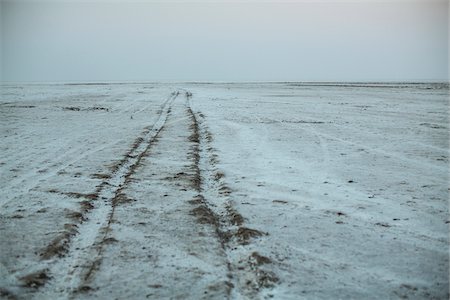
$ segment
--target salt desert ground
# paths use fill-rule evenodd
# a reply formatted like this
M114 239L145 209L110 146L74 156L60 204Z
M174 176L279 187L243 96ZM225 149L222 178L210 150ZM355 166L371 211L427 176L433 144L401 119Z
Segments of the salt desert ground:
M0 292L3 299L399 299L449 299L449 115L448 84L439 84L225 83L181 83L177 84L128 83L124 84L57 84L3 85L0 106L0 206Z

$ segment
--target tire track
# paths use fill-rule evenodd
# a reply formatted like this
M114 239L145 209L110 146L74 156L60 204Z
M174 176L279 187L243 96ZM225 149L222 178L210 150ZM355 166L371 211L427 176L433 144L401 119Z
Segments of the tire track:
M190 103L191 93L185 92L188 100L188 113L191 117L193 134L191 138L195 145L193 149L194 164L193 168L196 174L193 184L199 194L192 202L197 205L193 212L198 218L200 223L207 223L213 226L227 262L229 291L228 292L228 299L258 298L264 290L272 289L279 280L275 273L265 268L265 266L274 263L270 258L262 255L248 247L254 239L262 237L268 234L258 230L244 227L245 219L235 207L232 198L232 191L225 182L225 174L216 167L219 159L212 146L213 136L209 131L206 125L199 120L204 120L204 115L200 113L195 114Z
M90 289L87 283L101 263L104 246L107 242L107 234L109 230L116 206L123 198L122 191L128 183L130 176L134 173L142 158L149 149L164 126L172 104L178 96L180 92L173 92L163 104L159 113L159 117L151 129L145 131L145 136L137 139L133 146L115 168L114 173L97 188L95 200L88 202L91 206L88 213L84 217L84 222L80 224L73 234L66 243L71 245L66 256L50 262L46 276L54 278L49 283L35 294L37 298L46 298L50 299L61 298L70 298L74 296L74 292Z
M228 238L222 229L221 221L219 215L212 210L210 205L205 197L203 192L205 187L203 183L204 174L202 173L200 161L202 160L201 153L202 155L201 147L203 140L203 136L201 135L200 128L195 115L190 106L189 100L192 94L186 91L187 105L187 113L191 121L191 126L192 134L189 139L194 145L190 154L193 161L192 168L194 171L194 175L192 179L192 183L194 188L198 194L190 203L196 206L190 213L198 218L199 223L208 224L212 226L222 249L222 254L224 257L226 262L227 274L226 289L228 298L230 298L234 287L231 263L228 258L226 251L226 245Z
M228 277L227 263L223 246L216 237L217 232L210 222L214 220L198 203L199 199L198 134L187 109L187 101L177 101L174 105L157 142L145 156L136 171L130 178L130 183L121 192L123 201L118 205L109 230L105 236L102 266L95 273L88 286L84 286L79 292L85 292L82 297L103 298L107 295L114 295L118 298L143 298L144 296L155 299L224 299L229 298L231 287ZM121 288L125 283L127 288Z
M67 255L57 258L56 255L47 257L48 269L35 274L49 281L32 295L36 298L74 298L105 294L110 290L98 282L97 278L105 278L104 272L109 269L109 265L115 256L111 256L109 245L119 243L113 232L118 220L115 216L118 205L129 202L127 194L131 183L137 180L135 173L138 168L146 163L143 159L154 156L149 151L157 140L161 138L160 134L166 126L180 122L184 123L179 130L187 130L183 134L187 136L190 149L186 154L189 162L187 173L180 172L173 178L184 177L190 181L188 189L193 196L187 205L186 210L182 209L185 215L189 214L195 217L196 222L203 225L197 228L200 236L205 234L201 228L211 228L210 239L203 239L202 247L210 247L217 242L217 260L223 267L224 273L210 288L223 291L224 296L229 299L260 298L263 292L272 289L278 280L277 276L264 266L272 264L271 259L258 253L252 244L253 240L263 237L268 234L244 226L245 220L235 207L232 198L232 191L226 184L225 176L216 166L219 159L212 146L213 137L204 123L204 116L200 113L195 114L191 107L191 92L184 91L185 104L177 103L177 119L169 122L167 117L171 115L172 105L181 92L174 92L162 105L157 122L150 128L144 130L145 135L136 139L133 147L117 165L112 175L98 187L96 193L73 195L96 201L86 201L90 206L85 207L79 226L75 225L67 229L64 236ZM175 131L172 127L169 136L163 133L164 139L170 140ZM121 236L120 243L126 242ZM186 109L183 117L181 109ZM176 224L167 223L168 227ZM157 283L152 287L159 288ZM99 271L102 264L106 265Z

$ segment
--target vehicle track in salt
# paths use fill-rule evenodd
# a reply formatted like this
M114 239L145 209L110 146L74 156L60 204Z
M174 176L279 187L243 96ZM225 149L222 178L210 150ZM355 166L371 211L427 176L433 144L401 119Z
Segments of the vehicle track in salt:
M195 202L198 206L195 210L200 210L199 221L205 220L213 226L215 230L227 260L229 282L232 287L229 294L229 299L251 299L266 298L272 288L276 285L279 280L276 274L265 267L274 263L272 259L262 255L251 246L253 240L259 238L267 236L267 234L256 229L247 227L245 219L236 208L233 199L233 191L227 184L226 175L217 166L220 159L212 144L214 137L208 128L205 115L200 112L195 113L189 100L188 107L188 112L191 117L197 144L194 148L197 158L194 166L196 170L198 179L197 190L199 194Z
M30 274L29 281L35 281L37 277L46 278L46 285L34 293L34 297L69 298L75 290L83 286L83 282L88 280L96 266L101 263L101 259L105 237L114 214L115 207L121 196L121 191L128 182L131 175L135 170L146 151L150 148L155 139L164 126L172 104L178 96L180 92L173 92L163 103L158 112L159 116L152 128L145 128L140 137L136 139L131 149L127 152L122 160L113 167L111 176L103 181L92 194L78 194L73 196L87 200L80 202L81 210L79 220L81 224L68 224L63 233L54 239L41 254L44 260L48 260L48 268L34 274Z
M211 226L214 217L197 206L200 188L198 135L197 128L188 109L188 93L183 98L179 97L170 108L165 126L160 132L149 151L145 153L136 169L130 176L128 182L120 191L116 206L103 240L100 258L102 263L92 263L87 275L72 294L73 298L82 297L105 298L108 294L118 298L152 298L156 299L177 298L199 299L204 298L229 298L232 287L226 255L220 241L217 237L217 229Z
M273 263L271 259L261 255L250 245L254 239L266 237L266 233L244 226L245 218L235 209L232 197L232 190L226 185L226 177L216 166L219 158L211 144L213 137L207 128L204 115L191 109L191 92L185 91L181 97L179 91L173 93L161 108L159 118L152 128L144 130L144 136L137 139L133 147L116 167L111 177L102 183L94 194L80 195L91 200L85 204L81 223L67 231L62 239L49 246L50 254L44 257L50 264L44 275L50 281L34 293L35 298L83 298L112 296L122 298L166 298L217 299L260 298L278 282L277 276L264 267ZM54 247L61 252L51 251Z

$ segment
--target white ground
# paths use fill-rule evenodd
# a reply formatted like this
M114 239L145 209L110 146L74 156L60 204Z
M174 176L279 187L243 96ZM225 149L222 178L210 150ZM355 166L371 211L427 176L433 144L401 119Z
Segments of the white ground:
M448 86L427 84L415 85L320 85L287 83L283 84L144 84L3 86L0 104L0 297L15 299L117 298L240 299L270 298L285 299L376 298L449 299L449 117Z

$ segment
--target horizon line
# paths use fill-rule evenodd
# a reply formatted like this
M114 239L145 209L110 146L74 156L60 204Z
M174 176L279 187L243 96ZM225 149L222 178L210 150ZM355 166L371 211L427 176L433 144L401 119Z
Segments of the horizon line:
M71 80L65 81L0 81L0 85L18 85L22 84L27 85L85 85L103 85L126 84L291 84L295 83L300 84L450 84L450 80L433 80L407 80L403 81L393 80L340 80L336 81L330 80L273 80L266 81L258 80L239 81L213 80L209 81L201 80L179 80L175 81L167 80L120 80L116 81L112 80L100 80L72 81Z

